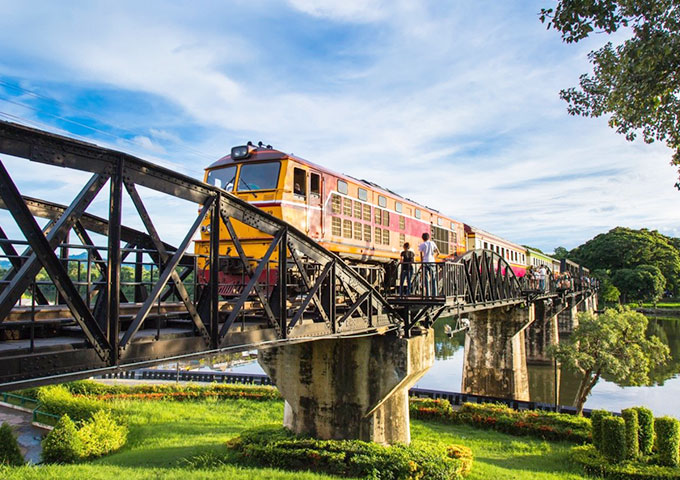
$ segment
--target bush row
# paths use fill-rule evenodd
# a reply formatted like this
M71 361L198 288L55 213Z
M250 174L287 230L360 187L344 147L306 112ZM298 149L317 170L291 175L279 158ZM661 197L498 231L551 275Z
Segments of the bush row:
M466 447L452 445L445 448L421 444L384 446L356 440L320 440L296 437L283 427L274 427L270 426L247 431L229 441L228 447L239 455L240 461L246 464L293 470L309 470L342 476L360 477L387 480L414 480L419 479L438 480L461 479L469 473L473 460L471 451Z
M680 480L680 469L671 467L656 465L650 462L625 461L618 463L613 463L599 452L593 445L585 445L574 447L571 451L571 456L572 460L582 465L587 473L594 476L617 480Z
M18 444L17 439L9 425L3 422L0 428L0 465L19 466L25 463Z
M71 463L84 459L99 457L113 452L119 449L125 444L128 432L126 427L119 425L113 418L110 411L100 410L93 413L89 419L82 422L79 429L68 414L64 414L55 427L42 442L42 453L43 461L50 463Z
M426 399L412 398L410 402L410 413L412 418L441 421L448 423L467 424L472 426L491 429L515 435L532 435L548 440L566 440L576 442L585 442L590 441L591 433L591 423L589 419L573 415L534 411L519 411L502 404L479 404L465 403L459 409L454 411L447 400L439 399Z

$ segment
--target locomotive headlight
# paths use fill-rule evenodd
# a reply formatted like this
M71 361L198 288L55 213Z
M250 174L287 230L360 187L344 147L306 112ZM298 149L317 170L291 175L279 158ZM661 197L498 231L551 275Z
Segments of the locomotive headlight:
M248 158L254 149L253 145L244 145L240 146L232 147L231 152L231 159L243 159Z

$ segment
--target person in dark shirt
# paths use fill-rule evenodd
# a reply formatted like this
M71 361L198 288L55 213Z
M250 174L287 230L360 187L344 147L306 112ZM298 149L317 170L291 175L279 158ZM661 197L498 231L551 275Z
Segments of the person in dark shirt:
M401 268L399 292L400 296L404 295L404 281L405 279L407 284L406 289L406 296L410 295L411 291L411 280L413 272L413 265L415 258L415 253L410 249L410 245L407 241L403 246L403 250L400 255L401 256L400 263Z

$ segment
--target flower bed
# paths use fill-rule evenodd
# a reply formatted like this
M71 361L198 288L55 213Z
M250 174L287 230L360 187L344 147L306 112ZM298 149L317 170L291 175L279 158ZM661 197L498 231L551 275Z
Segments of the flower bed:
M473 460L471 451L467 447L452 445L445 448L422 444L385 446L356 440L320 440L297 437L284 428L277 426L269 426L248 431L228 442L228 448L237 453L241 462L245 464L293 470L311 470L335 475L367 478L403 480L430 479L434 480L461 479L469 473Z
M466 424L477 427L491 429L515 435L530 435L549 440L565 440L583 443L591 440L591 425L589 419L566 414L532 411L518 411L501 404L479 404L465 403L458 410L454 410L447 400L418 399L412 398L410 404L411 418L440 421L455 424Z

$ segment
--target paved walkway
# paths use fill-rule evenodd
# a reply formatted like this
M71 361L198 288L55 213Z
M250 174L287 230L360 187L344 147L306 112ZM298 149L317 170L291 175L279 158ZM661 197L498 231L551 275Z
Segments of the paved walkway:
M41 447L40 443L43 436L48 432L33 426L31 422L32 418L32 414L13 409L8 407L0 406L0 423L6 422L11 426L18 440L19 445L26 461L36 464L41 461Z

